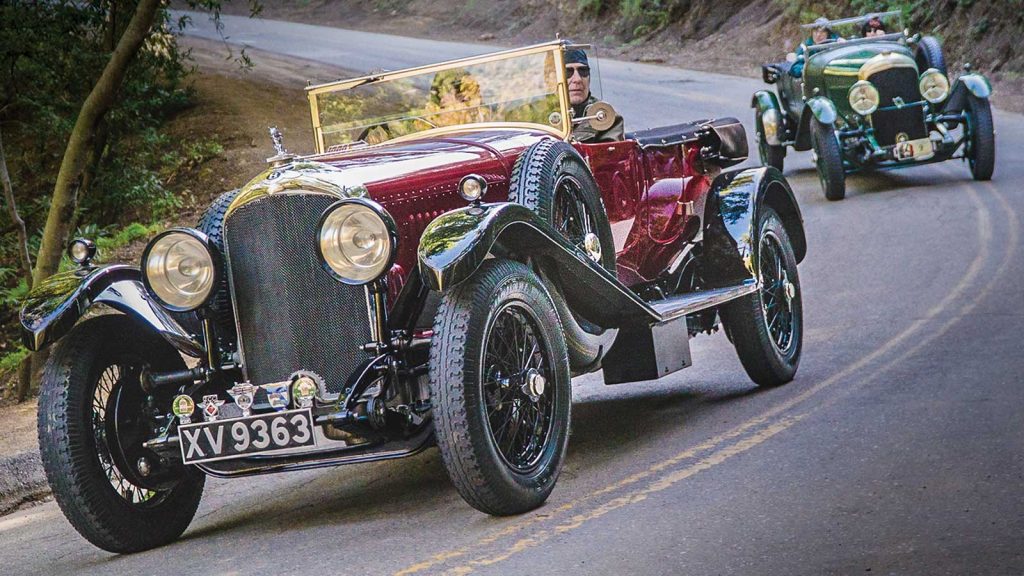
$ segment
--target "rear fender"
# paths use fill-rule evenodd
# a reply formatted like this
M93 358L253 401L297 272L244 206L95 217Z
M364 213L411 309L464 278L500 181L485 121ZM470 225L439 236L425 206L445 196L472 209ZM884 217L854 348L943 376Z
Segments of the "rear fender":
M768 166L724 172L713 181L704 214L702 279L712 288L732 286L757 277L757 253L755 243L758 236L757 224L763 206L770 206L778 214L791 241L798 263L806 256L806 238L800 210L789 184L777 169Z
M203 357L206 347L187 331L165 310L152 301L142 283L140 269L125 264L77 269L55 274L34 288L25 299L20 314L24 345L31 350L38 351L61 338L90 309L98 304L105 304L137 319L157 332L181 352L193 357Z
M486 258L503 257L532 263L557 285L571 309L602 328L616 328L626 323L658 321L658 315L611 273L593 261L581 250L570 244L548 224L527 207L514 203L493 203L459 209L443 214L430 223L421 236L418 252L420 274L425 285L433 291L447 291L471 277Z
M839 117L838 112L833 102L827 98L822 96L816 96L807 100L802 113L796 137L795 150L809 150L812 145L810 133L810 122L812 118L824 124L834 124Z

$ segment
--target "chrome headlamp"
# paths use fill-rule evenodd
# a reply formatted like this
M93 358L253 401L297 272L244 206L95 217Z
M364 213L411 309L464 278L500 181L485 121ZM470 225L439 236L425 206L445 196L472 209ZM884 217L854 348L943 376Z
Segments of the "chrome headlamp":
M165 231L152 240L143 253L141 266L144 284L148 292L165 307L174 311L190 311L202 306L209 299L219 281L219 269L217 265L219 254L206 235L194 229L179 228Z
M68 255L72 261L81 266L88 266L91 261L95 256L96 252L96 246L92 241L85 238L75 238L69 245L67 251Z
M361 285L377 280L390 268L396 251L398 239L397 228L393 219L382 207L370 200L362 198L342 200L328 207L322 216L317 230L318 252L326 267L335 278L346 284Z
M919 82L919 89L922 96L930 103L936 104L945 100L949 93L950 89L950 85L946 76L936 69L930 68L921 75Z
M854 111L863 116L873 113L878 107L880 101L880 97L878 91L871 82L864 80L860 80L851 87L848 93L848 100L851 107Z

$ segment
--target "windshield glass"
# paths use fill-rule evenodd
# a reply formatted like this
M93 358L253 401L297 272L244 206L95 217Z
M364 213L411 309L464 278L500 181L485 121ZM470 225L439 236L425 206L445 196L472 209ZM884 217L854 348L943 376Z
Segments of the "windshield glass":
M561 46L555 44L517 51L488 55L431 66L389 73L309 88L309 94L318 149L322 151L361 142L373 144L429 130L453 126L492 123L517 123L538 126L564 134L568 129L556 64L561 62Z
M819 45L867 38L884 36L888 39L894 39L893 34L902 35L903 30L901 12L896 10L887 12L871 13L854 17L831 20L820 18L813 22L800 26L801 37L800 41L808 45Z

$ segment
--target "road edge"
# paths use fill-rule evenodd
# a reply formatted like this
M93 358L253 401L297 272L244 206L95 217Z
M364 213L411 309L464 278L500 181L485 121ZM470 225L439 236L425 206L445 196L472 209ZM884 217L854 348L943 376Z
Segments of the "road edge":
M38 451L32 450L0 458L0 517L16 510L23 504L38 501L50 495L50 488L44 473Z

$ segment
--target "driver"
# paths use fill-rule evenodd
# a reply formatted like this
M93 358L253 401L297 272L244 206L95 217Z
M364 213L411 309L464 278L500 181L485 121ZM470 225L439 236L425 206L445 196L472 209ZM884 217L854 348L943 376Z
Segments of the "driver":
M565 73L568 84L569 100L571 105L573 117L578 118L585 116L586 108L599 100L590 93L590 84L591 80L589 62L585 51L581 49L572 49L565 52ZM608 129L603 131L597 131L591 126L589 121L584 121L574 126L572 136L580 142L602 142L621 141L625 139L623 117L616 115L615 123Z
M812 34L798 48L796 60L789 70L789 74L794 77L798 78L802 77L802 73L806 57L807 48L819 44L829 41L835 41L839 40L839 36L829 27L829 20L824 17L820 17L813 22L815 26L812 30Z

